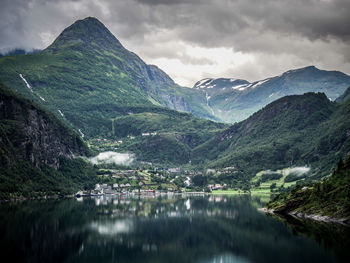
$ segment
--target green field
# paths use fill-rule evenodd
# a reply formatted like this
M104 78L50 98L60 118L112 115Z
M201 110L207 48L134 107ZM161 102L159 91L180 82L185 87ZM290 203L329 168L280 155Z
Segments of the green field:
M259 187L254 187L254 185L251 189L251 192L268 194L272 193L270 188L272 184L276 184L275 188L273 189L278 189L283 186L284 188L288 188L295 185L298 181L302 181L303 179L298 180L290 182L285 182L286 177L290 174L290 172L291 168L286 168L281 170L273 171L275 173L281 174L282 176L281 178L274 180L269 180L265 182L261 182ZM264 173L273 172L268 170L269 171L260 171L260 172L256 174L256 176L251 179L251 185L253 185L262 180L262 176Z
M216 190L212 191L212 194L217 195L233 195L248 194L243 192L244 191L231 190L233 189L230 189L226 190Z

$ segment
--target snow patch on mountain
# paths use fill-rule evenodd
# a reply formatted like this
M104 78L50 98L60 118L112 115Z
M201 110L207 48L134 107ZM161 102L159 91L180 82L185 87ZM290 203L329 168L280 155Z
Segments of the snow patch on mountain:
M207 89L210 89L215 87L216 85L215 83L214 85L206 86Z
M238 85L232 86L232 89L235 90L240 90L240 91L244 90L252 84L242 84Z
M262 80L255 83L254 82L252 87L253 89L261 85L270 80L270 78L264 80Z
M84 138L85 134L80 130L82 129L78 129L79 132L82 138Z
M213 80L214 79L206 78L204 79L203 79L197 82L194 87L198 89L199 88L207 88L207 87Z
M215 112L214 111L209 104L209 99L210 101L211 95L210 97L206 91L206 96L207 104L208 108L211 110L212 115L216 116L215 115Z
M28 89L32 92L33 92L33 88L31 86L23 76L22 74L19 74L20 78L24 81Z

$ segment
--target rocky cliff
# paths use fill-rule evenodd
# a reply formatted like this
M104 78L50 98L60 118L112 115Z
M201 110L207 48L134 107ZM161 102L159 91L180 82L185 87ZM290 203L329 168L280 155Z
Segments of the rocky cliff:
M37 167L41 164L46 164L57 169L59 166L59 157L65 157L71 159L75 156L84 155L87 153L87 149L79 136L67 128L51 114L25 100L16 96L1 85L0 92L0 119L2 128L1 135L1 142L2 148L6 148L10 147L22 158L29 161ZM12 161L8 156L3 156L9 165Z
M90 186L94 180L94 172L91 166L80 158L74 158L74 157L88 154L88 148L80 138L78 134L65 125L53 115L30 101L19 96L1 84L0 86L0 199L4 199L51 194L69 194L86 187Z

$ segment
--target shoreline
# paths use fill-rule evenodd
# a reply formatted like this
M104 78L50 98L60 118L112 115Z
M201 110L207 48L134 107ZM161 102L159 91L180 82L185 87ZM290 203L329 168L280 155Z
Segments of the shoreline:
M43 200L61 199L70 198L90 197L103 196L115 196L136 195L148 194L159 195L180 195L184 194L195 195L209 195L213 193L203 192L189 192L183 191L185 192L156 192L134 193L130 192L124 193L109 194L93 195L89 194L83 195L78 195L74 194L68 195L57 195L57 194L41 196L29 197L23 197L4 199L0 200L0 205L1 203L16 202L22 202L26 201Z
M331 223L342 224L340 225L350 226L350 218L335 218L330 216L326 216L315 214L299 213L294 211L287 213L282 213L276 212L276 210L264 208L259 208L258 210L268 214L281 215L286 215L291 216L295 218L308 219L320 222Z

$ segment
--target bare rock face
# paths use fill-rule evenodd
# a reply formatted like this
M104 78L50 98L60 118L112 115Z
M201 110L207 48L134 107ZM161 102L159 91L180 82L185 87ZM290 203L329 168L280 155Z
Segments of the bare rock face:
M157 94L165 101L165 106L172 109L185 112L192 112L190 105L181 97L172 95L170 94L162 93Z
M86 155L87 149L82 141L77 134L61 123L56 117L32 104L28 101L24 99L20 99L10 94L3 92L0 88L0 122L3 128L1 131L1 139L0 144L3 149L7 149L9 155L12 154L25 160L30 161L33 165L37 167L41 164L46 164L57 169L59 168L60 157L63 157L71 159L75 156ZM16 162L16 159L8 158L8 165L12 162Z

